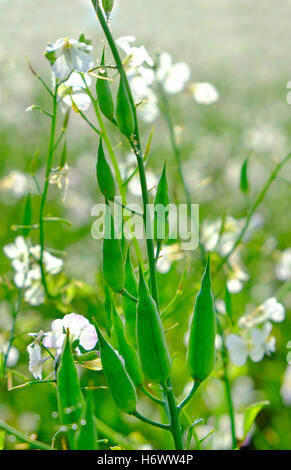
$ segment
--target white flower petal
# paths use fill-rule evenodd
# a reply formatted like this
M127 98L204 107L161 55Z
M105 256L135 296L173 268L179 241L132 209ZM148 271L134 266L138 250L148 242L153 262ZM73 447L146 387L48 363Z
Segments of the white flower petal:
M229 349L230 358L231 362L238 366L243 366L246 362L248 354L247 347L245 340L243 338L236 334L229 334L226 339L226 344L228 351Z
M93 349L97 342L97 334L94 326L90 324L87 325L81 332L79 339L80 346L82 346L85 350L89 350Z
M41 349L40 345L34 343L30 343L32 344L28 345L27 350L29 354L29 370L33 375L36 379L42 379L42 360Z

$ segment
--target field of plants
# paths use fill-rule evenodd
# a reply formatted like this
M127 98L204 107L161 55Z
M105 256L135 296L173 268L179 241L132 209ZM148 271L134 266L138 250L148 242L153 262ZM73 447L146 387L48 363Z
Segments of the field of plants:
M290 221L291 129L290 2L238 0L204 1L81 0L44 2L29 0L0 0L0 235L0 450L290 450L291 364L291 232Z

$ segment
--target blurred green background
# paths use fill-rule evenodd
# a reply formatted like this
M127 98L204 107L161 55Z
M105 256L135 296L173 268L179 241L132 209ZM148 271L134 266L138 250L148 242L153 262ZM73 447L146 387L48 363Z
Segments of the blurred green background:
M291 78L290 1L221 0L217 2L206 0L170 0L159 2L152 0L117 0L111 23L114 36L135 35L139 44L144 44L152 55L159 49L171 52L175 61L186 61L191 67L193 81L205 81L213 83L219 91L220 99L213 107L199 107L187 93L171 98L171 105L176 125L182 128L181 142L184 166L188 183L194 188L207 178L209 183L193 191L193 202L200 203L200 220L219 218L226 214L239 218L245 216L246 202L239 190L239 174L243 159L252 151L249 175L252 201L274 166L274 162L290 150L291 109L287 102L287 83ZM102 49L102 35L89 0L62 1L20 0L0 0L0 84L1 90L0 123L0 231L2 247L16 237L10 226L20 222L25 192L34 184L28 179L18 183L18 190L7 188L2 180L16 169L27 175L33 155L39 151L39 173L44 169L49 129L46 117L35 112L27 113L24 109L35 103L50 107L49 100L27 66L26 57L46 80L50 80L49 64L43 55L46 44L64 36L76 38L83 32L93 40L95 58L99 57ZM65 251L65 272L68 277L87 283L79 287L72 305L77 313L103 316L103 293L96 275L99 259L99 246L90 235L92 206L100 200L95 181L96 137L75 114L70 121L68 137L70 184L66 200L62 203L62 191L50 191L47 213L71 219L72 227L56 225L47 233L47 246ZM287 320L273 329L278 342L276 354L259 364L250 363L243 368L231 368L230 372L237 411L253 401L266 398L272 403L260 416L250 444L250 448L269 449L291 449L290 408L283 404L280 390L286 366L287 343L291 338L291 296L289 291L282 300L287 310ZM248 245L243 260L251 277L243 290L234 296L234 308L238 317L251 305L258 305L277 291L282 284L275 277L274 268L279 252L288 248L290 243L290 164L272 187L259 211L265 222ZM3 386L0 393L0 417L23 431L37 433L38 439L49 442L57 427L55 390L51 385L38 386L7 392ZM198 253L193 262L187 282L187 292L167 324L180 323L168 336L172 353L178 352L174 364L174 386L180 394L190 379L184 367L185 348L183 341L202 269ZM218 371L197 396L189 408L191 417L203 417L207 425L219 429L207 442L206 447L227 448L228 427L225 401ZM142 446L148 444L166 449L169 443L162 433L120 415L112 405L107 391L101 389L96 395L97 415L115 429L129 435ZM27 374L27 332L48 328L51 320L65 314L71 306L47 304L38 308L24 306L19 317L15 344L21 353L16 368ZM172 193L183 197L164 121L158 119L149 164L158 176L166 157L168 161L169 178ZM1 341L5 341L11 320L11 302L15 295L6 291L5 276L12 280L11 264L1 251L0 331ZM174 292L184 265L182 260L166 274L158 276L162 303L166 305ZM83 382L103 383L102 373L87 372L82 375ZM155 418L156 410L145 401L143 411ZM272 252L261 249L268 240L273 242ZM35 193L33 203L36 217L39 199ZM144 142L152 127L144 125ZM13 448L19 444L11 437L7 445Z

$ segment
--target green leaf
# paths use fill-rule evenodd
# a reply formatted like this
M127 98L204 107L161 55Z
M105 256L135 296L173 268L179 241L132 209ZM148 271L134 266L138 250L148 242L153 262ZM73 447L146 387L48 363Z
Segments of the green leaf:
M230 293L228 289L227 284L225 286L225 304L226 312L231 321L233 320L233 313L231 297Z
M22 225L25 226L29 226L31 223L32 216L31 201L31 197L30 193L28 193L26 199L24 208L24 212L22 221ZM23 236L26 237L28 236L30 232L30 228L23 228L22 231Z
M97 433L95 419L93 394L92 390L87 392L86 407L85 412L83 417L81 421L81 424L78 431L76 436L77 448L79 450L97 450L98 447L97 442L98 438Z
M69 329L67 333L57 374L57 391L58 407L61 424L69 427L68 435L71 448L75 449L75 436L76 430L72 429L72 425L76 425L79 426L81 418L84 413L85 402L80 387L78 373L74 361L69 338Z
M264 406L265 406L269 405L269 401L263 401L252 404L245 410L244 417L244 438L245 438L251 429L253 424L254 423L257 416Z
M189 428L188 430L187 439L186 449L189 450L191 442L193 431L194 427L198 424L204 421L203 420L202 418L197 418L192 424Z
M111 336L112 318L112 302L110 292L107 286L106 284L104 289L105 291L105 298L104 305L106 317L105 326L108 336Z

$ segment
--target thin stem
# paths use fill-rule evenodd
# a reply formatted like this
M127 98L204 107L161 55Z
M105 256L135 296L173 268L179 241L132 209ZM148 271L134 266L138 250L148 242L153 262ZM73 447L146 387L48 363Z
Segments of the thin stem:
M153 395L143 386L140 387L142 392L153 401L160 405L164 406L165 404L164 400L162 400L158 398Z
M93 5L95 9L102 28L106 37L119 72L124 81L132 108L134 115L135 126L134 137L133 139L129 141L135 153L137 160L139 172L143 203L143 213L144 225L146 233L146 240L150 274L150 284L152 295L159 309L159 301L157 279L155 266L154 247L153 240L151 236L151 226L147 227L148 213L147 215L149 202L147 185L145 171L143 162L141 146L136 110L130 87L120 56L108 25L98 2L92 1Z
M146 423L159 428L167 430L170 430L170 425L160 423L152 420L142 415L137 411L136 410L133 414L136 418Z
M165 396L167 399L168 408L171 420L170 428L174 441L176 450L183 450L183 445L182 434L179 416L179 410L176 403L170 377L167 381L163 386Z
M232 449L235 449L237 446L236 434L235 429L235 419L234 410L229 379L228 374L228 357L226 349L225 342L224 333L219 320L217 317L217 324L219 333L222 339L222 356L224 376L224 381L228 408L231 426Z
M182 410L188 403L192 398L196 392L199 387L201 383L201 382L197 381L194 381L193 386L190 392L185 398L178 406L179 410Z
M214 274L215 276L227 262L232 254L233 254L241 242L249 226L250 221L254 214L257 209L263 201L266 195L266 194L272 183L276 178L283 166L287 163L291 156L291 151L278 163L272 172L251 208L250 209L248 214L244 225L239 235L231 249L222 259Z
M18 290L18 294L16 307L13 312L12 322L12 326L10 331L10 335L9 342L6 352L4 356L4 371L5 371L9 354L12 346L15 334L16 320L21 308L22 297L23 293L23 287ZM24 281L25 283L26 275L25 277Z
M49 179L52 165L55 146L56 121L57 119L57 84L53 96L53 110L51 124L51 128L47 160L46 167L45 180L44 187L41 199L40 209L39 216L39 234L40 254L40 258L39 262L41 271L42 282L45 292L48 297L52 297L48 290L44 265L43 259L44 257L44 213L47 196L48 192L49 184Z
M119 293L123 296L130 300L134 303L136 304L138 301L138 299L133 296L124 289Z
M32 447L36 449L47 450L53 450L51 447L39 441L35 440L33 440L21 432L15 429L9 425L5 423L1 418L0 420L0 428L13 435L22 441L29 443Z

